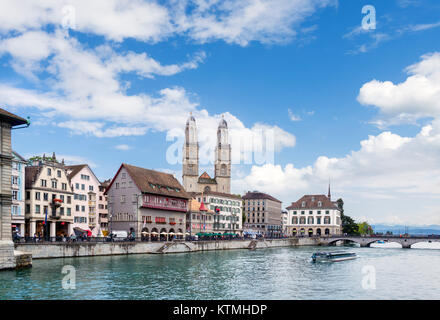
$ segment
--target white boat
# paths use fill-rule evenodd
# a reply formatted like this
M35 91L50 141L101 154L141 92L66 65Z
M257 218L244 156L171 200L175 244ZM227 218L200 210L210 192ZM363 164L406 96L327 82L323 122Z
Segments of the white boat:
M352 252L342 251L337 251L335 252L317 252L313 254L311 258L313 262L337 262L356 259L357 257L356 253Z

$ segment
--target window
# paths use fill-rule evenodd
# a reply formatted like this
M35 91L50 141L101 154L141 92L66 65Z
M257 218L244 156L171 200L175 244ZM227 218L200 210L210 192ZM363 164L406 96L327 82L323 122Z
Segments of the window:
M306 202L304 201L302 201L302 207L304 208L306 206Z
M60 207L60 215L64 215L64 207Z
M41 187L47 187L47 181L43 179L41 181Z
M12 200L18 200L18 191L14 190L12 192Z
M36 200L40 200L40 192L36 192L35 194L35 198Z
M309 211L310 216L312 213L313 215L313 211Z
M85 190L85 184L81 184L81 190Z
M81 188L79 187L79 183L76 183L75 186L76 190L77 189Z
M61 170L57 170L57 175L60 179L61 177Z
M84 212L85 212L85 206L81 206L81 211Z
M78 211L80 211L80 206L78 205L77 204L75 210Z
M62 190L67 190L67 184L66 183L62 183Z
M56 189L57 187L57 181L52 181L52 188Z
M26 204L25 211L26 214L30 214L30 204Z
M43 193L43 199L44 201L48 201L49 195L48 193Z
M330 221L330 217L326 216L325 218L324 216L324 224L330 224L331 220Z
M329 214L331 212L327 211L326 210L326 214Z
M125 195L121 195L121 203L125 203Z
M91 185L89 185L89 191L93 191L93 186Z
M318 209L317 214L320 215L321 213L320 209L319 211Z
M121 175L122 179L125 179L126 177L126 173L122 173Z
M47 175L50 176L51 176L51 169L49 168L47 168Z
M40 205L36 205L35 208L35 212L36 214L40 214Z
M320 201L318 201L318 207L322 207L322 202Z
M71 216L71 208L67 208L66 210L67 216Z
M297 211L293 211L293 214L296 215L297 215Z
M115 189L119 189L119 183L115 183Z
M12 184L17 185L18 185L18 177L16 176L12 176Z
M26 191L26 200L30 200L31 197L30 192L31 191Z

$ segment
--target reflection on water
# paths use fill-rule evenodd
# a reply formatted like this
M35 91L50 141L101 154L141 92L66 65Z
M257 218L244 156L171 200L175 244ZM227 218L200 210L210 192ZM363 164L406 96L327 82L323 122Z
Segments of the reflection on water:
M440 299L440 274L436 269L440 264L440 255L438 250L387 249L350 247L350 251L358 253L359 259L336 263L312 264L309 256L315 251L328 250L321 247L302 247L300 248L281 248L250 251L246 250L216 251L201 253L194 253L159 255L141 255L35 260L33 268L20 271L8 271L0 273L0 299ZM60 272L65 264L76 267L76 290L62 290L62 280L65 275ZM366 290L362 288L363 266L373 266L376 272L376 290Z

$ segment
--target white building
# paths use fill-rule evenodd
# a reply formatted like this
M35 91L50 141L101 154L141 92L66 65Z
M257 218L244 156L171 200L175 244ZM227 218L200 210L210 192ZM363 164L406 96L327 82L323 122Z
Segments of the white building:
M25 237L25 203L24 199L25 193L25 172L26 160L22 157L16 152L12 150L12 160L11 183L12 194L11 215L12 231L17 231L20 236Z
M201 202L203 201L207 209L214 211L214 219L213 232L222 233L235 233L241 235L243 231L242 220L242 201L241 196L211 191L210 192L198 193L190 193L197 201Z
M288 211L287 220L287 224L284 226L288 235L297 236L295 235L306 236L335 235L341 234L341 217L340 212L336 204L331 201L330 192L328 196L322 195L306 195L286 208Z
M72 206L72 211L74 222L73 227L84 231L93 229L100 226L98 211L98 199L101 183L87 164L66 166L66 169L74 194Z

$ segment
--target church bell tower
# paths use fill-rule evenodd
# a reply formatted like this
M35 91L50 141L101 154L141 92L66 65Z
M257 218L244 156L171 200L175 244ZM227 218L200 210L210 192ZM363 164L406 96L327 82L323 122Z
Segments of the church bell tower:
M195 118L191 114L186 123L185 132L185 139L183 149L183 157L182 180L185 191L190 192L198 192L198 170L199 172L198 164L199 160L198 149L198 145L197 130Z
M217 143L215 151L216 156L215 165L215 179L217 183L217 191L224 193L230 193L231 185L231 147L229 143L227 123L222 115L222 119L219 124L217 132Z

